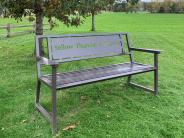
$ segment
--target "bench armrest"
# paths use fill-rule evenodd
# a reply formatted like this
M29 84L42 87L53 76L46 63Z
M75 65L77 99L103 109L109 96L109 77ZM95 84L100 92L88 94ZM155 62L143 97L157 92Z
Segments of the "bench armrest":
M36 57L38 63L39 61L41 64L48 65L56 65L60 64L56 62L48 59L44 57Z
M149 53L160 54L161 52L162 51L150 49L136 48L130 48L130 50L136 51Z

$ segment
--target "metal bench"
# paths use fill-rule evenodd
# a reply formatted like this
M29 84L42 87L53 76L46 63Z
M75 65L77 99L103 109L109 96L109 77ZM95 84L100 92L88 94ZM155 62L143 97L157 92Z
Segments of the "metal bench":
M36 46L37 76L36 103L36 107L50 122L52 126L52 133L55 134L57 129L56 112L56 90L61 89L82 85L115 78L127 76L128 78L128 84L131 86L135 86L154 93L156 96L158 92L158 54L160 54L160 51L156 50L143 49L139 48L132 48L129 40L128 33L109 33L107 34L84 34L64 35L52 36L54 35L44 36L36 36ZM89 69L63 73L57 73L57 66L61 63L94 58L99 58L106 57L117 56L124 55L129 56L130 61L125 63L111 65ZM39 103L40 95L40 91L41 83L45 84L51 89L52 93L52 109L51 114L46 111ZM154 71L154 85L153 90L140 85L131 82L132 75L144 73ZM133 62L132 51L137 51L150 53L154 53L154 65L147 65L139 63ZM40 43L43 39L47 39L48 57L44 57L40 55ZM41 73L41 65L50 65L52 69L52 73L46 75ZM128 50L124 50L126 45Z

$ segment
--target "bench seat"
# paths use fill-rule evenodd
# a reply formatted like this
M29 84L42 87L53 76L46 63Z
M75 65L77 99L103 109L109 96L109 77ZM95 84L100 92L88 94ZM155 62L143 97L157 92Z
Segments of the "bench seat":
M56 88L59 89L75 86L76 86L93 82L105 80L120 77L125 76L142 73L152 71L154 70L154 67L150 65L146 65L137 63L131 63L127 62L129 63L118 64L100 67L89 69L65 73L57 73ZM52 87L52 76L50 75L44 75L38 78L50 87Z

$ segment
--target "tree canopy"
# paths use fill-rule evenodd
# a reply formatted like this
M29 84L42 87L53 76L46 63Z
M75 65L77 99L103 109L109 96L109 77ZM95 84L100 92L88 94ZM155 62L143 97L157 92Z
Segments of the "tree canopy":
M49 20L51 20L53 16L68 26L71 25L78 26L82 21L83 23L83 18L84 18L89 15L89 13L93 15L93 17L102 10L109 4L113 4L115 0L0 0L0 1L8 10L11 17L13 17L18 20L21 20L23 16L28 16L32 14L33 12L36 16L36 33L39 34L43 34L43 31L41 31L43 22L43 17L48 17Z
M0 0L1 5L2 5L8 9L8 12L10 16L16 18L14 19L20 20L25 16L29 16L33 14L35 14L36 18L36 34L38 35L42 35L43 33L43 19L44 17L48 17L49 21L51 21L53 16L54 17L58 19L58 20L62 22L66 25L69 26L69 25L78 26L84 20L81 18L84 18L89 15L90 12L93 16L93 27L94 25L94 15L98 13L100 11L104 9L104 6L108 5L109 3L113 3L114 0Z
M141 0L126 0L128 4L129 2L131 5L135 5Z
M5 3L5 5L9 10L11 16L14 17L19 20L20 19L24 16L30 15L32 13L37 14L42 13L42 16L45 16L49 18L54 17L58 19L67 25L79 25L81 20L80 21L80 16L85 16L85 13L81 7L80 9L80 0L38 0L0 0Z

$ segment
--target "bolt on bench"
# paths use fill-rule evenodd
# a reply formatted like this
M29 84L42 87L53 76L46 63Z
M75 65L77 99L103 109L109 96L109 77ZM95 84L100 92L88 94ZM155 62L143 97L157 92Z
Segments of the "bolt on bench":
M158 92L158 55L161 52L157 50L153 50L138 48L132 48L129 40L128 33L108 33L106 34L84 34L64 35L52 36L54 35L42 36L36 36L36 50L37 72L37 76L36 101L36 107L50 122L52 126L52 133L55 134L57 130L56 111L56 90L77 86L96 82L115 78L127 76L128 78L128 83L130 86L134 86L154 93L156 96ZM124 55L130 56L129 57L130 62L94 68L70 72L62 73L57 73L57 67L60 63L69 62L77 60L81 60L95 58L117 56ZM46 110L39 104L41 83L45 84L51 89L52 93L52 110L50 115ZM153 89L150 89L132 82L131 81L132 76L138 74L149 72L154 71L154 85ZM137 51L150 53L154 53L154 66L137 63L133 61L132 51ZM43 39L47 39L48 57L42 57L40 53L40 43ZM50 65L52 69L52 74L41 75L41 65ZM124 43L123 38L125 38L125 42L128 48L128 52L125 52Z

